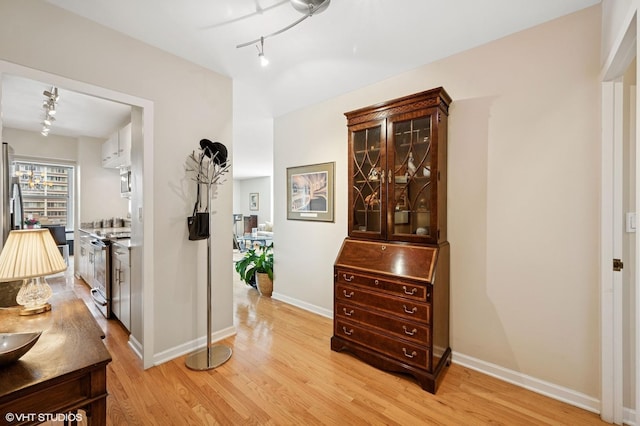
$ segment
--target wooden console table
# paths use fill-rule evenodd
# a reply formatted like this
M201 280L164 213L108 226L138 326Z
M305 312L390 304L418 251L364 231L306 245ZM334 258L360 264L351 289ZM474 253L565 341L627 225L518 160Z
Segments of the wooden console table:
M85 410L87 423L91 425L105 425L107 389L106 382L106 366L111 361L111 357L103 342L104 334L82 300L71 291L63 291L55 294L50 300L52 311L43 314L31 316L19 316L15 308L0 309L0 332L21 332L44 331L35 346L15 363L0 368L0 424L17 425L31 425L53 420L63 420L66 415L71 421L79 409Z

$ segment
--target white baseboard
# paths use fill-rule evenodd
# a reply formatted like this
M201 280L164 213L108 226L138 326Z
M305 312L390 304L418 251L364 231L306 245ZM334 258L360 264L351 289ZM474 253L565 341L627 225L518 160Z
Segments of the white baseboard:
M633 426L638 426L638 423L635 422L636 416L636 415L635 411L629 408L624 408L623 413L623 423L624 425Z
M316 306L300 300L296 299L275 292L271 294L273 299L279 300L286 303L327 318L333 319L333 310L330 310Z
M142 360L143 356L142 355L143 348L142 344L134 338L132 334L129 337L128 344L129 346L138 357L138 358Z
M566 403L598 414L600 413L600 401L585 394L548 382L493 364L459 353L453 351L452 358L452 362L483 373L501 380Z
M161 352L153 355L153 365L159 365L186 354L206 346L207 343L205 335L199 338ZM211 340L213 343L220 341L237 334L236 326L232 326L225 329L212 333Z

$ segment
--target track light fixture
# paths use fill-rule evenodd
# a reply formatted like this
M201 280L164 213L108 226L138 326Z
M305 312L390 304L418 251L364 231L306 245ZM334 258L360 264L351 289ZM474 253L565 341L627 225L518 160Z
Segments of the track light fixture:
M264 39L278 35L292 28L308 18L327 9L330 3L330 0L290 0L291 6L299 12L305 15L291 24L277 31L248 42L236 45L236 48L247 47L245 46L256 45L261 65L265 67L268 63L268 61L264 55Z
M56 103L58 102L59 98L58 88L56 87L52 87L51 91L44 90L43 95L53 102Z
M58 92L58 88L54 86L50 91L46 90L43 93L45 99L43 102L43 107L45 110L45 117L43 121L43 127L41 133L44 136L48 136L52 122L56 120L54 116L56 113L56 105L60 97Z
M55 121L55 117L51 116L47 113L45 116L45 120L44 118L43 123L44 124L48 126L51 126L53 121Z
M269 60L265 57L264 52L264 39L265 38L261 37L260 42L260 46L255 45L258 51L258 58L259 56L261 66L265 67L269 64Z

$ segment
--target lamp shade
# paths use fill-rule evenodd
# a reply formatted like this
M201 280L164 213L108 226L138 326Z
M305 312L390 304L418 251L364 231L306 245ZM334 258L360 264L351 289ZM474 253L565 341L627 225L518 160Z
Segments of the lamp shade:
M0 254L0 282L18 280L55 274L66 270L67 266L48 228L35 229L15 230L10 232L6 242Z

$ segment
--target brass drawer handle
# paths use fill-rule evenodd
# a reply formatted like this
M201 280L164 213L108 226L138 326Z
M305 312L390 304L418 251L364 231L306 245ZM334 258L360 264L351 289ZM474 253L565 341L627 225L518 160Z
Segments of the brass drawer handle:
M417 292L417 288L412 288L411 291L407 291L407 287L405 286L401 287L403 288L404 293L409 295L413 295Z
M403 352L405 356L405 357L409 358L413 358L418 355L416 351L412 351L409 355L409 353L407 353L406 348L403 347Z
M354 330L353 329L349 330L347 330L347 328L343 326L343 330L344 334L349 335L349 336L352 335Z
M416 334L417 333L417 329L414 328L413 330L409 331L406 326L403 325L403 327L405 334L412 336Z
M403 305L403 306L405 313L411 314L415 314L417 312L418 308L414 306L410 311L406 306L407 305ZM345 292L346 294L346 291Z
M343 293L346 298L350 298L354 296L355 293L352 291L349 293L348 294L346 290L343 290Z
M346 274L343 274L343 277L345 281L350 282L354 279L354 276L352 275L348 278Z
M354 314L354 310L352 309L349 311L348 312L346 308L343 308L343 311L346 316L352 316Z

